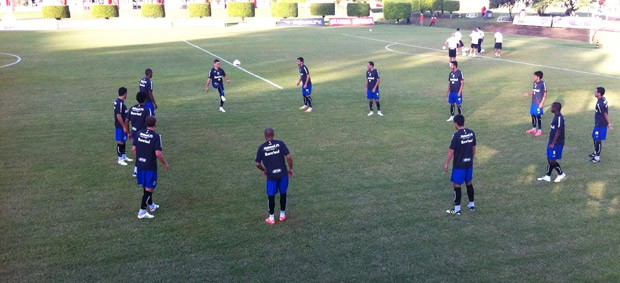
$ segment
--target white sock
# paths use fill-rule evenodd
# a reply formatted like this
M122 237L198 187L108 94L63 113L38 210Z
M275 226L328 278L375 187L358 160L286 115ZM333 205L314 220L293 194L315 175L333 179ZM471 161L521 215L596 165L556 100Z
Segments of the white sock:
M461 210L461 206L459 205L455 205L455 211L460 211Z
M122 154L122 159L126 159L126 157L127 159L126 154Z
M475 207L475 206L474 202L469 202L468 208L469 207Z
M286 215L285 211L280 211L280 217L285 217Z
M134 167L134 171L133 171L136 175L137 173L137 167Z
M146 213L148 211L141 209L140 208L139 214L141 215Z
M270 214L269 217L270 220L275 220L275 218L273 214Z

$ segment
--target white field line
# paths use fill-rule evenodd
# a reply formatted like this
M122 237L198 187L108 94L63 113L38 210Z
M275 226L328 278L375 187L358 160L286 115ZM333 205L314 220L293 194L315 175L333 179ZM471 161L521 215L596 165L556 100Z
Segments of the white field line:
M22 58L17 55L6 53L4 53L0 52L0 54L15 57L17 60L15 62L1 66L0 67L0 68L4 68L9 67L13 65L17 64L21 62Z
M530 66L538 67L542 68L553 69L563 71L589 75L614 79L620 79L620 76L615 76L604 74L583 71L577 70L544 65L538 64L529 63L520 61L510 60L497 58L493 58L482 56L478 56L478 58L501 62L505 62ZM352 37L379 42L388 43L385 47L385 49L391 52L403 54L407 54L417 56L428 56L430 55L417 54L405 52L395 51L389 48L394 45L400 45L422 49L433 51L447 52L445 50L437 49L426 47L394 42L382 40L360 36L356 36L347 34L342 34L343 36L347 36Z
M251 72L247 70L240 66L238 67L233 65L232 63L225 59L209 51L198 46L193 44L186 40L183 40L183 42L187 43L187 44L196 48L210 55L219 59L219 60L224 62L232 66L241 70L254 77L264 81L273 86L279 89L283 89L284 88L270 81Z

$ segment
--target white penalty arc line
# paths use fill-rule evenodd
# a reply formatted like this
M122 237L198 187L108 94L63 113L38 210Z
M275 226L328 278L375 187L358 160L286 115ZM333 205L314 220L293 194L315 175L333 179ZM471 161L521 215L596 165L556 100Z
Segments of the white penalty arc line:
M232 63L225 59L217 55L190 42L186 40L181 40L184 42L191 46L192 46L210 55L219 59L219 60L224 62L245 72L250 75L263 81L277 88L282 90L284 88L270 81L251 72L239 66L239 67L233 65Z
M4 68L12 66L21 62L22 58L17 55L13 54L5 53L0 52L0 54L9 56L13 57L17 59L15 62L1 66L0 67L0 68Z
M501 62L506 62L536 67L552 69L563 71L602 77L614 79L620 79L620 77L616 76L590 72L576 70L544 65L511 60L495 58L489 58L482 56L478 56L478 58ZM365 37L346 34L341 35L346 36L353 37L368 40L386 43L390 43L384 48L389 51L402 54L406 54L418 56L422 54L415 54L404 52L396 51L389 49L390 46L395 45L400 45L417 48L433 51L445 51L443 50L426 47L407 44L395 42L388 41Z

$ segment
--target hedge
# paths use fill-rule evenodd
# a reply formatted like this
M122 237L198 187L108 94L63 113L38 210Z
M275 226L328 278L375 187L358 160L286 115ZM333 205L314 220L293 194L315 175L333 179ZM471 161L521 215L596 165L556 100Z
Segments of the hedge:
M95 18L103 18L107 19L115 17L119 17L119 10L118 5L93 5L92 10L92 16Z
M352 17L366 17L370 15L370 5L367 3L347 3L347 16Z
M412 3L407 3L391 1L384 1L384 18L387 20L397 20L409 18L411 16L412 8Z
M297 17L298 15L298 3L272 3L272 7L271 11L273 17L287 18L288 17Z
M227 8L228 16L231 17L239 17L243 18L248 17L254 17L255 15L255 11L254 4L251 2L230 2L227 4Z
M412 11L419 11L423 13L424 12L433 9L433 6L436 4L434 3L438 0L411 0L412 7Z
M161 18L165 17L165 9L163 4L142 4L142 9L141 7L143 17L156 18Z
M42 12L43 14L43 18L53 18L59 20L63 18L70 18L70 13L69 6L64 5L62 6L43 6Z
M310 5L311 15L320 16L335 15L335 3L314 3Z
M190 3L189 6L189 16L192 17L200 17L198 18L206 17L210 17L211 15L211 7L210 3Z
M451 14L456 11L459 11L460 9L460 2L458 1L445 1L443 5L443 10L450 13Z

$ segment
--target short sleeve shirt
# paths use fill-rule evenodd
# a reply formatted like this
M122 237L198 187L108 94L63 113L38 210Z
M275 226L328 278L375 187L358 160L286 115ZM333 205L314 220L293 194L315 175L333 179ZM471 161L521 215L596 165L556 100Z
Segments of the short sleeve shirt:
M601 97L597 102L596 104L595 111L595 126L602 127L607 127L608 125L607 121L604 116L604 114L608 114L608 103L605 97Z
M558 130L560 134L557 141L556 142L557 145L564 145L565 141L565 122L564 117L561 113L555 115L551 123L551 128L549 136L549 144L552 142Z
M139 130L133 138L133 145L136 146L136 155L137 160L136 163L136 167L145 170L157 171L157 160L156 151L162 151L162 143L161 136L154 131L147 129L142 129L144 130Z
M153 91L153 84L150 78L146 77L143 77L140 81L139 86L140 92L143 92L147 94L147 101L146 99L147 102L151 101L149 96L148 93Z
M450 149L454 151L453 168L458 169L465 169L472 168L473 166L474 151L473 149L476 145L476 138L475 134L472 130L464 128L466 129L459 130L453 134L452 140L450 145Z
M376 69L371 70L373 71L367 71L366 73L366 77L368 85L368 90L373 90L377 84L377 83L380 78L380 74L378 70ZM376 89L377 91L379 90L379 86L378 85Z
M542 101L545 92L547 92L547 88L545 82L542 80L538 81L540 82L535 82L533 83L533 87L532 104L540 104Z
M458 93L461 87L462 83L464 79L463 74L461 71L457 69L458 70L450 72L449 76L450 92L454 93Z
M131 126L132 134L139 130L146 129L146 126L145 121L147 117L152 115L149 108L139 104L135 104L137 105L132 106L129 110L128 116L131 123Z
M277 140L272 140L264 143L259 147L256 156L255 161L258 163L262 163L266 170L268 179L280 179L284 177L288 174L288 170L286 166L285 160L285 156L289 155L290 153L287 147L284 142Z
M310 74L309 70L305 64L301 66L300 65L299 70L301 82L305 84L307 78ZM308 84L311 84L311 78L308 82Z
M223 83L223 78L227 77L225 71L221 68L218 69L212 68L209 75L209 78L214 82L221 84Z
M123 121L127 120L127 108L125 103L123 99L118 98L114 103L114 114L115 128L123 128L117 118L117 114L121 115Z

